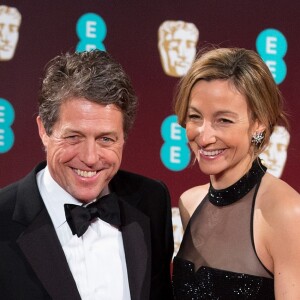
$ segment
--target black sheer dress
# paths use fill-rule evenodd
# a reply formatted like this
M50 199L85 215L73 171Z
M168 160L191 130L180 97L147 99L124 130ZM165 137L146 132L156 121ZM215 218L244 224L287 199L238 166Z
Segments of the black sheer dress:
M211 185L208 193L193 214L186 229L180 249L173 262L173 289L175 299L183 300L210 299L224 299L228 300L243 299L260 299L265 300L274 299L274 284L273 275L263 266L256 253L253 238L253 214L256 195L262 178L265 173L266 169L257 158L249 172L233 185L223 190L215 190Z

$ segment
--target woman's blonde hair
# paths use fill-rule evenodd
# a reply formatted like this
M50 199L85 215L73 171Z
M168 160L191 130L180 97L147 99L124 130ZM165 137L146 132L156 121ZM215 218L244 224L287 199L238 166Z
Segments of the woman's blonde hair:
M186 75L180 80L175 99L175 112L178 118L178 122L181 126L185 127L186 116L189 104L191 91L195 84L200 80L213 80L217 79L230 80L238 91L246 97L247 103L252 116L253 120L257 120L266 127L264 134L264 140L255 151L256 156L267 146L275 125L282 125L288 128L288 122L285 114L283 110L283 100L280 92L269 69L257 53L251 50L239 48L219 48L200 53L197 55L196 59Z

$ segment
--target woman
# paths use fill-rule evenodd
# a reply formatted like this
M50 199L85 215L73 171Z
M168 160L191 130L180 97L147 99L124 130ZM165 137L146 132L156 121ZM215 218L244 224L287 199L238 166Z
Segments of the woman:
M183 193L179 201L180 212L185 233L180 249L173 265L173 283L175 299L275 299L300 299L300 195L286 183L268 173L258 156L266 146L276 124L287 125L286 117L282 109L282 99L268 67L254 51L243 49L223 49L212 50L197 58L188 73L181 81L175 103L175 110L180 125L185 127L190 146L202 172L210 176L210 183L192 188Z

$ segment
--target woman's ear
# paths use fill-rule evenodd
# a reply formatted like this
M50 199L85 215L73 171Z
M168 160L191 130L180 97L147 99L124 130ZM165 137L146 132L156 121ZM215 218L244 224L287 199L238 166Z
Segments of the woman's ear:
M255 121L252 131L252 135L253 134L263 133L266 130L266 126L260 122L259 121Z

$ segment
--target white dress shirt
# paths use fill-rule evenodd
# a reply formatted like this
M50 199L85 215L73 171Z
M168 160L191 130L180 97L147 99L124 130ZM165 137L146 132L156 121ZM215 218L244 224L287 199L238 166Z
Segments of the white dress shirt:
M82 300L94 300L98 299L113 300L130 300L130 295L125 256L121 231L98 218L91 224L86 232L79 238L75 235L73 235L66 220L64 209L64 203L83 205L69 194L57 184L51 176L48 167L37 173L37 182L40 193L50 216L67 260L70 269ZM108 190L103 193L108 194Z

